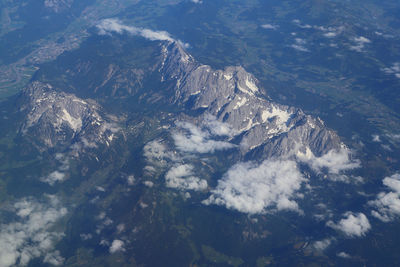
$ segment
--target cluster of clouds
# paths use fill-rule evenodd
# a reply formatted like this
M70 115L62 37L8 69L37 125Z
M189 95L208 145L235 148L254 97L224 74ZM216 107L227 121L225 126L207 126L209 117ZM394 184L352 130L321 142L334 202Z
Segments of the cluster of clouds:
M384 68L381 70L387 74L391 74L395 75L395 77L400 79L400 62L396 62L390 67Z
M212 204L225 206L226 208L236 210L240 212L252 214L264 213L270 210L289 210L301 212L295 199L302 196L297 192L301 189L302 184L306 181L298 169L296 162L288 160L265 160L260 165L252 162L238 163L231 167L225 175L219 180L216 188L211 191L211 196L202 203L207 205Z
M311 169L318 173L327 173L329 178L332 180L347 182L349 178L345 175L343 175L343 172L360 167L360 160L351 158L351 151L344 147L338 150L333 149L329 151L325 154L317 158L308 147L305 153L297 152L296 156L300 161L309 165Z
M345 30L345 26L333 27L328 27L315 25L303 24L300 20L296 19L292 21L292 22L299 27L303 29L312 29L320 31L324 37L329 38L329 39L334 38L338 36ZM350 40L353 44L349 46L350 50L352 50L358 52L364 52L365 45L371 43L371 40L363 36L357 36L359 37L354 37ZM292 47L300 51L305 51L303 52L309 51L301 44L296 43L292 45ZM337 45L333 43L330 45L336 47ZM385 68L389 70L390 72L390 68Z
M390 192L380 192L375 200L369 202L368 204L375 209L371 212L372 216L373 216L384 222L388 222L393 220L400 215L400 174L397 173L389 177L383 178L383 183L387 188Z
M55 154L55 159L61 164L58 169L52 172L46 176L40 178L40 181L48 184L52 186L56 183L64 181L66 177L66 173L69 168L69 161L67 157L60 153Z
M195 166L192 164L183 164L188 159L192 160L195 159L194 154L202 154L213 153L220 150L234 149L236 145L229 142L215 139L224 139L233 137L237 132L228 124L218 121L215 116L206 113L203 117L202 125L198 126L192 123L179 121L175 123L176 127L170 132L172 138L174 142L174 149L169 148L165 141L158 139L148 142L144 147L143 154L148 164L144 169L146 174L153 176L157 173L161 173L165 170L167 170L164 176L166 186L172 188L183 190L205 191L208 187L207 179L202 179L195 175Z
M350 49L354 51L361 52L365 51L364 50L365 45L371 43L371 42L368 38L361 36L357 37L354 37L352 41L354 42L354 45L350 46Z
M172 152L167 150L167 148L165 144L160 140L154 140L149 142L145 145L143 150L143 154L147 161L148 162L161 167L166 165L168 160L176 161L177 160L177 156Z
M105 228L107 228L111 227L114 223L114 221L110 218L109 218L105 212L101 212L96 218L99 222L99 223L96 228L96 234L100 234Z
M295 38L295 43L291 45L292 48L299 51L304 52L310 52L310 50L305 47L306 43L307 43L306 40L299 38Z
M323 36L328 37L326 38L331 38L335 37L341 33L344 29L344 27L343 26L339 27L328 27L313 25L306 24L302 24L300 20L296 19L291 22L295 23L298 27L305 29L315 29L320 31L323 32Z
M319 157L315 156L309 148L303 153L292 154L284 158L266 160L260 163L252 162L239 162L231 167L218 182L217 186L210 191L210 196L202 203L206 205L214 204L223 206L227 208L250 214L257 214L282 210L289 210L302 213L296 200L304 196L299 192L303 184L309 189L307 181L299 169L298 162L304 163L309 165L311 169L318 173L326 173L331 180L342 181L349 178L342 173L360 166L360 161L351 159L351 153L346 147L339 150L332 150ZM193 154L213 153L218 150L225 150L235 148L235 145L220 138L216 141L216 136L232 137L236 134L229 124L220 122L214 117L210 115L204 115L202 127L189 122L175 122L176 126L171 132L176 151L170 151L160 139L148 143L144 149L144 155L149 162L154 162L163 168L168 167L164 176L167 187L183 190L206 191L208 187L207 181L196 175L196 169L194 165L185 163L186 159L198 159Z
M343 216L344 218L339 221L340 222L335 223L332 221L328 221L326 225L336 230L341 232L348 237L352 238L353 237L361 237L365 235L371 228L371 225L368 219L365 215L366 214L360 213L346 212Z
M212 136L209 131L200 129L200 128L193 124L188 122L177 122L176 125L179 129L172 133L172 137L178 150L183 152L196 153L213 153L218 150L225 150L230 149L236 147L236 145L225 141L221 141L213 140ZM228 131L222 127L218 128L218 127L213 130L215 132L223 132Z
M194 171L193 173L194 168L191 164L183 164L174 166L166 173L165 178L167 187L180 189L183 190L192 190L199 191L206 190L208 186L207 181L194 176Z
M162 41L175 42L179 43L183 47L188 48L190 45L179 40L173 38L168 32L164 31L155 31L148 29L144 28L140 28L123 24L120 20L116 19L105 19L96 25L100 35L105 35L109 34L113 32L120 34L126 33L138 36L141 36L149 40L154 41Z
M55 265L61 265L64 260L58 251L54 249L55 243L61 239L64 234L56 231L51 228L63 217L67 214L67 209L62 206L58 198L51 195L46 195L46 201L41 202L31 198L27 198L14 203L10 209L15 215L15 219L5 224L0 224L0 266L5 266L26 265L33 259L42 257L44 263Z

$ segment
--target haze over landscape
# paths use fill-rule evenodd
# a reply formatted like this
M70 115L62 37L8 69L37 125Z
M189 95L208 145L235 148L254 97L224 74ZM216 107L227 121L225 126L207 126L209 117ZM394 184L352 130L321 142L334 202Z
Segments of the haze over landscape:
M328 266L395 266L400 264L400 218L400 3L393 0L384 1L308 0L303 1L219 0L24 0L20 1L0 0L0 266Z

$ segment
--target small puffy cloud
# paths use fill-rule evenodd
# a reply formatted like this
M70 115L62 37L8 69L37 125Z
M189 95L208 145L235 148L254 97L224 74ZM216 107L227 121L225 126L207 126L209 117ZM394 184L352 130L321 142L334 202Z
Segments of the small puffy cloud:
M264 24L260 26L265 29L275 30L279 28L279 27L278 25L270 24Z
M310 52L308 49L301 45L296 44L292 44L291 47L296 50L303 52Z
M63 181L65 177L65 173L58 171L54 171L47 176L40 179L40 181L47 183L52 186L53 185L57 182L59 182Z
M63 154L59 153L55 154L55 159L61 164L58 168L58 170L52 172L48 175L44 177L41 177L40 180L42 182L47 183L52 186L57 182L61 182L65 180L66 176L65 172L69 169L69 160Z
M378 135L372 135L372 141L375 142L381 142L380 136Z
M337 256L344 259L348 259L352 258L351 255L345 252L341 252L337 253Z
M307 42L303 39L299 38L295 38L295 44L292 44L291 47L296 50L304 52L311 52L304 46L306 43Z
M44 263L47 263L51 265L57 266L61 266L64 262L64 258L61 256L59 251L53 251L46 254L43 260Z
M84 241L89 240L93 238L92 234L88 233L89 234L83 234L85 233L81 234L80 235L81 239Z
M356 168L360 167L360 161L355 159L351 159L351 154L349 150L345 148L341 148L340 150L336 150L332 149L325 154L320 157L316 157L309 148L306 148L305 154L299 151L295 156L301 161L308 164L314 171L318 172L322 172L325 170L330 174L334 175L329 177L334 180L343 180L339 174L345 171Z
M400 134L397 134L390 133L386 134L386 138L387 137L389 138L389 142L390 141L393 143L399 143L400 141Z
M332 220L327 222L327 226L328 226L338 231L340 231L349 237L360 237L365 235L371 228L371 226L367 217L362 213L345 212L343 220L342 218L338 223L335 224Z
M132 184L133 186L135 182L135 178L134 175L129 175L128 177L127 175L127 179L126 177L128 185L132 186Z
M343 32L344 28L343 26L337 27L331 27L317 26L313 26L313 28L318 30L324 33L322 35L327 38L333 38L337 36Z
M336 32L327 32L322 35L328 38L332 38L337 36L339 34Z
M198 178L193 175L193 166L189 164L184 164L182 165L178 165L173 167L166 173L165 178L167 187L180 189L185 190L192 190L199 191L207 189L208 185L206 180Z
M220 205L245 213L253 214L264 213L270 210L289 210L301 212L296 201L297 193L305 179L299 171L295 162L288 160L267 160L259 164L253 162L239 163L230 168L228 171L218 183L217 187L211 191L211 196L202 203L207 205L212 204Z
M204 117L204 123L209 130L211 134L219 136L227 136L231 137L236 135L238 133L230 124L219 121L218 121L216 117L210 114L206 114Z
M196 4L201 4L204 2L201 0L189 0L192 2Z
M59 219L66 215L67 211L60 203L58 199L54 196L47 196L47 200L42 203L32 198L20 200L13 205L11 209L16 215L9 223L0 225L0 266L4 266L27 265L32 259L44 257L44 262L56 265L61 265L64 260L54 248L54 244L63 237L63 233L55 231L53 227Z
M109 34L113 32L120 34L127 33L135 35L141 36L152 41L162 41L175 42L179 43L183 47L189 47L189 44L183 42L179 40L174 39L168 32L164 31L155 31L148 29L139 28L137 27L124 25L122 22L117 19L103 19L97 26L100 35L104 35Z
M381 70L387 74L392 74L396 76L394 77L400 78L400 62L398 62L394 63L391 67L384 68Z
M155 185L154 184L152 181L147 181L149 180L145 181L144 180L143 184L148 187L151 188Z
M371 213L374 216L384 222L388 222L393 220L400 215L400 174L394 174L393 176L387 177L383 180L383 184L391 191L389 192L380 192L375 200L367 202L369 205L375 208Z
M98 186L95 187L97 191L104 192L106 191L104 187Z
M198 153L212 153L218 150L222 150L231 149L237 146L225 141L220 141L212 140L209 132L202 130L193 124L188 122L177 122L176 125L182 130L173 132L172 137L178 150L185 152Z
M125 251L124 245L125 246L124 242L122 240L114 239L110 247L109 248L109 252L112 254L117 252L121 252Z
M372 42L368 39L362 36L354 38L354 41L358 43L365 43L363 44L367 43L371 43Z
M143 150L143 154L147 161L148 162L154 165L159 166L165 166L168 160L169 161L175 161L177 160L177 156L172 152L167 150L166 146L163 144L161 140L154 140L150 142L149 142L144 146Z
M305 29L309 29L313 28L311 25L307 24L302 24L300 20L299 19L295 19L291 21L299 27Z
M332 242L332 238L328 238L318 241L316 241L312 244L313 248L317 251L322 252L328 248L331 244Z
M155 140L146 144L144 148L144 156L149 160L155 159L158 160L163 159L168 157L167 153L166 152L166 148L164 144L162 144L160 140Z
M368 39L362 36L358 37L353 38L353 42L356 43L352 46L350 46L350 49L354 51L360 52L364 52L363 51L366 43L367 44L372 42Z

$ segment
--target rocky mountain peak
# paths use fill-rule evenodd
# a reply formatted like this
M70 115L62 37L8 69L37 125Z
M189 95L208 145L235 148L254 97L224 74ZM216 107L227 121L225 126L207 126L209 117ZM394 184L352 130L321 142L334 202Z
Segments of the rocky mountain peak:
M26 135L33 137L42 145L46 147L64 147L79 143L87 147L95 147L101 143L107 143L112 139L118 128L114 122L101 116L101 108L97 103L90 99L84 100L79 98L72 94L69 94L59 91L48 84L37 81L35 81L25 88L20 97L22 101L21 111L26 113L26 119L21 128L21 132Z
M214 116L219 122L227 124L232 130L233 135L239 138L240 148L243 154L256 153L263 157L280 156L290 154L299 149L304 150L308 148L317 155L321 155L332 149L341 150L341 143L337 135L332 131L327 129L319 118L314 118L305 114L299 109L275 103L265 94L265 90L259 87L259 81L241 66L230 66L222 70L215 70L209 66L200 64L191 56L176 42L172 42L162 47L164 57L159 70L162 75L164 81L174 82L174 102L185 106L193 110L201 110L204 114Z

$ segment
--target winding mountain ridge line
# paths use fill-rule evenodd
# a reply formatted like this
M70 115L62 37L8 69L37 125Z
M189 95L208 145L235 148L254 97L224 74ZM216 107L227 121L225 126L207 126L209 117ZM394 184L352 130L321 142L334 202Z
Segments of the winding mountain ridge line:
M103 61L101 48L85 52L92 53L83 58L78 57L82 52L72 52L72 59L65 55L61 60L68 60L68 64L56 64L61 67L49 80L44 70L37 77L37 81L33 81L22 93L26 95L30 91L26 106L31 109L27 120L24 124L23 133L27 133L28 128L46 129L47 136L43 143L53 146L55 139L72 139L76 136L87 140L87 132L91 132L91 140L107 143L113 139L101 137L107 131L101 127L92 131L83 130L84 121L107 121L106 117L113 117L103 112L103 119L99 116L100 103L106 103L110 99L125 99L131 107L140 103L150 108L155 103L166 107L171 106L180 107L178 113L196 111L196 120L202 125L209 115L230 126L229 138L240 147L241 155L252 158L267 158L294 155L299 151L304 155L308 149L313 155L320 156L331 150L339 151L343 146L335 132L328 129L320 119L307 115L300 109L274 103L259 86L258 80L240 66L231 66L221 70L215 70L196 61L178 42L172 41L143 42L143 38L129 37L130 45L137 40L140 44L138 51L131 51L125 40L113 41L114 36L105 36L106 41L111 41L116 52L108 49L106 57ZM43 106L36 96L42 91L52 97L54 102L59 103L60 108L47 108L45 112L38 114ZM143 57L138 59L138 54L144 51L151 53L152 62L144 62ZM89 94L93 100L91 107L84 104ZM71 103L81 103L66 113L64 107L71 107ZM58 137L60 125L69 131L62 133L63 137ZM129 53L128 59L121 61L120 56ZM45 138L43 134L31 132ZM80 101L72 101L75 96ZM78 86L81 80L87 81ZM129 112L121 108L120 112ZM145 45L153 46L150 50ZM60 86L59 80L63 80Z

